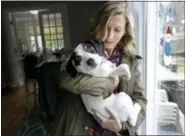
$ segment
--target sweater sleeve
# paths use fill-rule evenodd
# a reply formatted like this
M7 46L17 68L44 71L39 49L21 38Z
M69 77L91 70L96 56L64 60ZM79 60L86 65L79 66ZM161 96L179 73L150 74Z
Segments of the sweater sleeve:
M61 75L60 86L66 89L71 92L78 94L89 94L93 95L98 96L100 95L104 97L104 98L108 96L114 91L116 79L110 78L104 78L94 77L89 75L81 74L81 73L76 76L75 78L71 78L67 73L68 72L63 71Z

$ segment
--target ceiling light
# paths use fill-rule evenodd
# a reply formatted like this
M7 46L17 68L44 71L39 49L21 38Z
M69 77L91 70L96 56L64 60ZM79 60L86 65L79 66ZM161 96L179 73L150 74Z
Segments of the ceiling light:
M38 10L30 10L29 12L32 14L38 14Z

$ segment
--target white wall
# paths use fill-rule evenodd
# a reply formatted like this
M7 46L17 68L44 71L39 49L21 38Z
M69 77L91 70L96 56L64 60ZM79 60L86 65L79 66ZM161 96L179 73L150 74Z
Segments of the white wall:
M4 56L2 56L2 61L5 61L4 64L7 65L8 70L6 74L10 77L8 77L9 80L6 84L11 86L12 87L22 86L24 83L24 74L22 64L20 60L20 50L17 48L15 36L13 25L11 25L10 20L11 20L9 15L7 11L4 11L3 14L3 24L2 22L4 29L4 37L6 37L6 41L5 39L2 40L5 40L6 45L2 45L4 49ZM6 88L6 85L5 86Z

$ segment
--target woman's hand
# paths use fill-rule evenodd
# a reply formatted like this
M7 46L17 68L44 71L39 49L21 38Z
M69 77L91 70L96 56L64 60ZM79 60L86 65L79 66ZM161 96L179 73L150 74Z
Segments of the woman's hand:
M94 117L98 122L101 126L103 128L109 130L113 132L117 132L116 133L121 131L122 127L122 126L121 122L116 114L108 108L106 106L106 109L110 115L110 118L108 119L106 119L96 111L94 110L92 110L94 114Z

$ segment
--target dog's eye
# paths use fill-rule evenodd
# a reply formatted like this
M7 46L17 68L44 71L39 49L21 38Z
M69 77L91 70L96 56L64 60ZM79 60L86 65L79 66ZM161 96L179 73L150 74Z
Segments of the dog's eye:
M90 57L87 61L87 65L92 66L94 65L94 60L91 58Z

